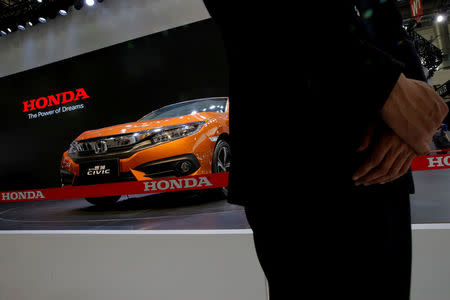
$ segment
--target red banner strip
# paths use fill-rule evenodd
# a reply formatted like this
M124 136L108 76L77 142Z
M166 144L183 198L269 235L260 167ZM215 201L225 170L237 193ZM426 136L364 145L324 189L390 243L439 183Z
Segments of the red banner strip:
M446 169L450 168L450 154L438 154L440 155L435 155L419 156L414 159L411 166L411 170L414 171L435 170L438 169Z
M58 188L37 189L17 191L0 191L0 203L5 202L18 202L31 201L52 200L84 198L124 195L149 194L204 189L225 187L228 186L228 173L214 173L210 174L182 177L177 177L153 180L145 181L139 181L115 183L80 186L70 186Z
M224 187L228 186L228 173L213 173L211 174L169 178L145 181L138 181L91 185L79 186L69 186L58 188L51 188L27 190L15 191L0 191L0 203L5 202L18 202L67 199L84 198L124 195L149 194L193 190L216 188ZM411 166L412 171L418 171L442 169L450 169L450 154L444 154L442 155L435 155L419 156L414 159ZM431 151L436 153L446 151L450 151L450 149L443 149Z

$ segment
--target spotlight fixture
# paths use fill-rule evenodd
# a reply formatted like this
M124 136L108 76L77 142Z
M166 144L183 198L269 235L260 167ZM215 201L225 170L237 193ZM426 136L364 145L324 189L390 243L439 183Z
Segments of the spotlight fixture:
M1 4L0 25L0 38L8 35L18 30L23 31L42 23L49 23L48 20L51 20L57 17L58 15L65 16L69 15L72 8L79 10L86 6L92 7L97 3L101 3L105 0L24 0L0 0ZM24 5L15 5L19 3Z

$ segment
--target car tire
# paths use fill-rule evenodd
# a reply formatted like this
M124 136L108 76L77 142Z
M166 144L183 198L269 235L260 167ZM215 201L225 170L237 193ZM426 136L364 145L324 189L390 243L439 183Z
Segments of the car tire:
M86 198L86 201L98 207L106 208L109 207L113 206L121 197L122 196L109 196L107 197L100 197L90 198Z
M229 172L231 164L231 149L229 143L225 140L222 139L217 142L213 153L212 164L212 173ZM214 189L213 192L218 199L226 199L228 196L228 187L221 187L223 188Z

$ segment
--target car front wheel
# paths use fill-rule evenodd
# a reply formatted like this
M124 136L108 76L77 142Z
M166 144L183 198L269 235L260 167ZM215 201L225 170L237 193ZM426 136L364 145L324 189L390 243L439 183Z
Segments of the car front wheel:
M212 162L212 173L229 172L231 165L231 151L230 146L228 142L224 140L219 140L216 145L214 150ZM220 199L224 199L228 197L228 187L222 187L216 191L218 195L217 195Z

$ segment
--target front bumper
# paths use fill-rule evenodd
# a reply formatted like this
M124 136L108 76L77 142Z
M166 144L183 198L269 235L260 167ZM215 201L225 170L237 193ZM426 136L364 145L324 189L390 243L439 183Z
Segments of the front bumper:
M63 185L80 185L110 183L135 180L141 181L167 177L206 174L211 173L212 165L212 155L215 144L205 134L198 134L193 136L177 140L173 142L147 149L143 149L130 155L122 155L122 153L115 153L108 155L91 156L82 158L70 156L67 151L63 154L61 165L61 177ZM119 168L117 176L107 178L99 176L83 176L80 172L80 167L84 164L93 164L103 160L117 160L119 163Z
M172 157L150 162L143 164L135 168L135 170L141 172L146 173L143 176L149 179L154 178L160 178L176 176L187 176L192 174L200 168L200 164L198 160L195 155L191 154L179 155L181 156Z
M142 164L127 172L120 172L118 176L107 177L83 176L78 176L64 169L60 170L61 180L62 186L71 185L75 186L84 185L110 183L125 182L129 181L146 180L176 176L178 177L191 175L200 169L200 163L194 154L185 154L183 155L176 156L149 162Z

